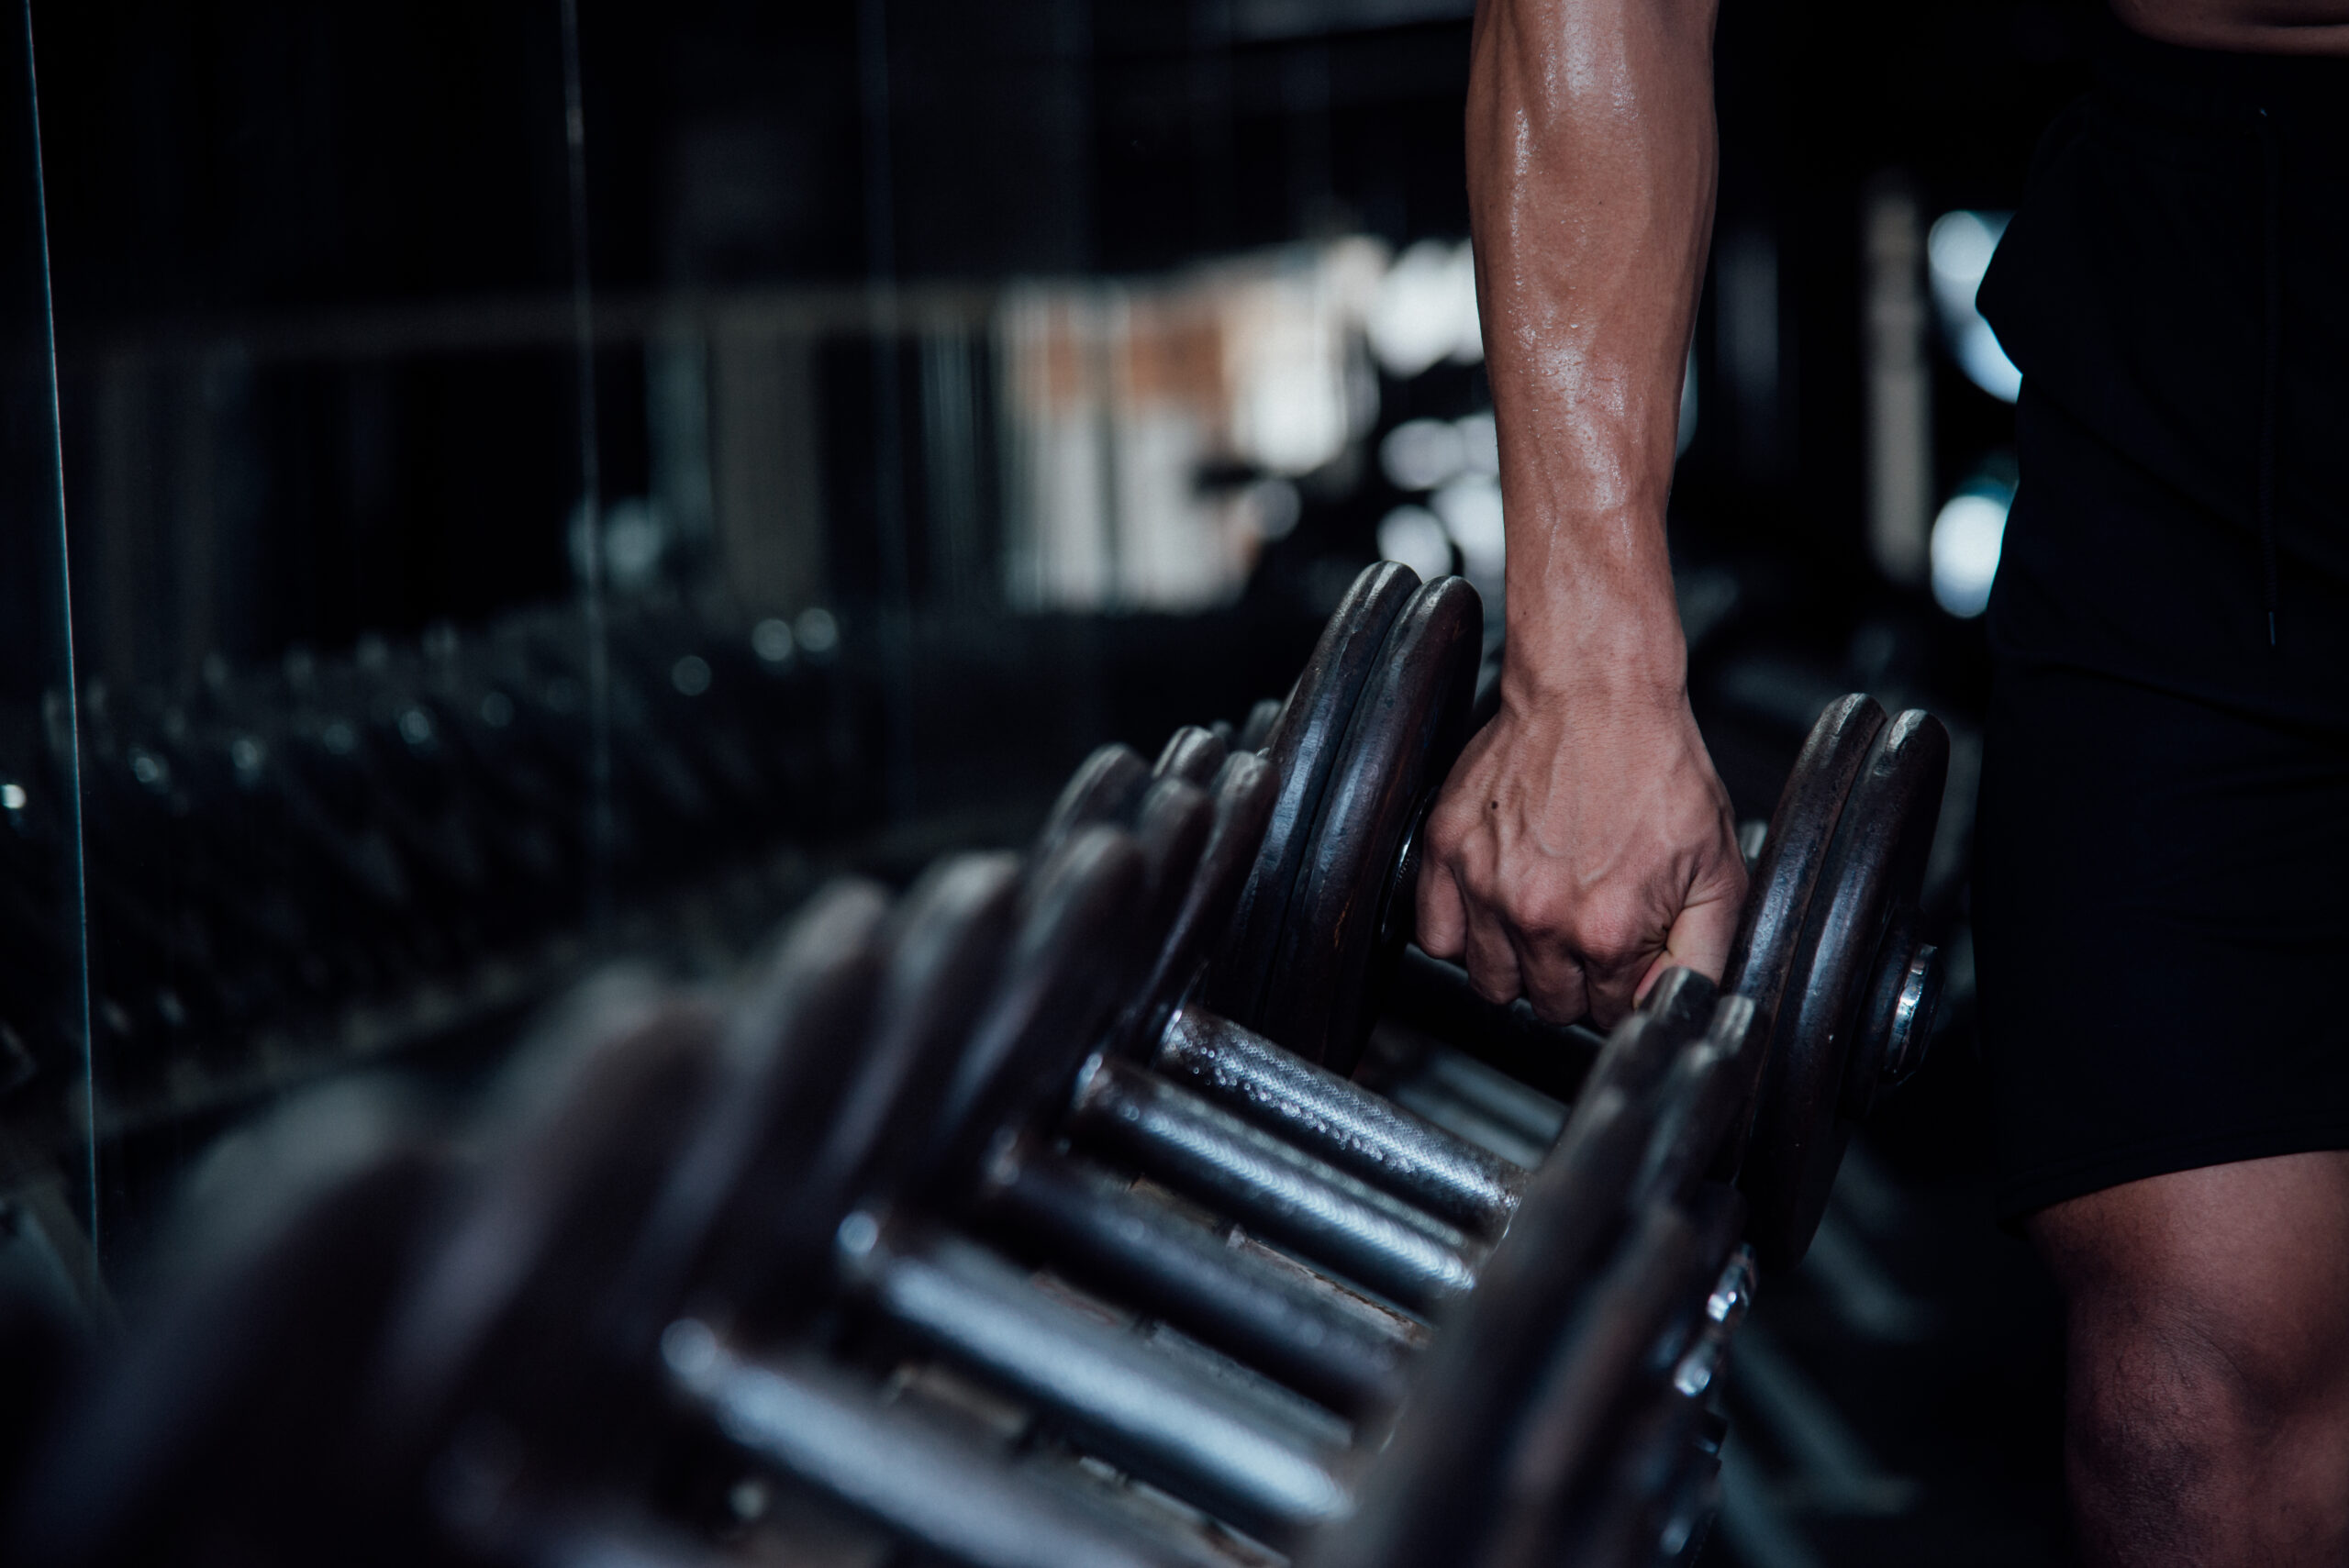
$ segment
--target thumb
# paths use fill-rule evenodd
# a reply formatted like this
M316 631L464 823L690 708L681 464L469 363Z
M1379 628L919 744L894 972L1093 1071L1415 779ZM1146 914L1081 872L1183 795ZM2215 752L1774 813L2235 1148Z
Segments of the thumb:
M1421 949L1435 958L1456 959L1464 954L1467 925L1465 902L1450 867L1439 862L1422 861L1415 895L1417 928L1416 939Z
M1742 904L1742 877L1734 884L1696 898L1684 906L1668 931L1664 950L1653 961L1634 994L1641 1002L1667 968L1681 967L1691 969L1717 982L1722 978L1733 942Z

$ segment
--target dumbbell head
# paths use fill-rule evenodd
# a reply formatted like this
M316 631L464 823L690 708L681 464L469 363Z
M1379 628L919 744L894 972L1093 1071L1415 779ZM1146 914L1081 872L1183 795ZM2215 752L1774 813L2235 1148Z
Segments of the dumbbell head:
M1353 1067L1376 1005L1377 980L1408 931L1424 811L1466 740L1482 637L1475 595L1454 579L1421 585L1391 563L1364 573L1336 613L1270 733L1269 756L1281 773L1275 807L1206 994L1214 1010L1342 1073ZM1914 911L1946 764L1946 735L1921 712L1889 721L1873 699L1856 695L1830 705L1805 747L1756 858L1726 987L1753 1000L1763 1026L1758 1049L1746 1052L1753 1078L1747 1184L1765 1263L1799 1258L1843 1145L1836 1117L1856 1118L1917 1064L1941 988L1939 955L1915 939Z
M1756 866L1744 924L1750 936L1732 982L1770 1020L1739 1183L1751 1203L1750 1237L1765 1267L1790 1266L1802 1256L1819 1222L1854 1118L1869 1109L1879 1092L1912 1070L1930 1039L1940 988L1938 954L1916 939L1917 906L1946 773L1948 740L1938 719L1914 709L1887 721L1867 698L1844 698L1820 717L1784 796Z
M974 1171L996 1136L1032 1119L1064 1086L1069 1072L1100 1040L1139 976L1146 955L1148 862L1131 833L1097 822L1076 828L1036 866L1022 894L1018 929L999 978L947 1080L918 1184L950 1187Z
M1154 778L1176 777L1203 789L1209 787L1230 751L1228 740L1211 730L1194 726L1186 726L1174 731L1151 770Z
M1208 994L1215 1009L1339 1072L1350 1071L1375 1012L1370 988L1373 954L1400 942L1393 911L1397 866L1417 819L1464 743L1481 643L1481 605L1474 589L1456 577L1421 584L1408 568L1388 562L1364 571L1335 612L1272 732L1268 754L1281 773L1275 805Z
M610 1365L616 1287L720 1076L720 1018L710 1006L671 998L614 1015L559 1062L519 1113L489 1129L492 1153L432 1228L390 1310L361 1418L384 1502L410 1496L462 1418L476 1418L561 1444L613 1439L641 1413L626 1406L582 1404L581 1368Z
M1146 1053L1154 1047L1161 1027L1194 981L1214 943L1226 929L1251 868L1275 798L1276 779L1270 763L1255 751L1237 751L1225 756L1209 785L1210 828L1174 906L1165 916L1157 952L1137 999L1131 1032L1119 1044L1130 1053Z
M1273 971L1257 1015L1264 1033L1341 1074L1350 1073L1369 1033L1375 1006L1375 954L1400 947L1394 939L1408 926L1390 904L1416 895L1395 873L1411 831L1464 744L1481 642L1482 613L1477 593L1463 579L1445 576L1419 587L1389 631L1368 685L1347 723L1290 898Z
M1359 575L1326 627L1307 666L1272 726L1266 747L1277 778L1275 801L1250 874L1210 979L1207 1000L1217 1012L1246 1024L1256 1018L1276 962L1292 891L1307 861L1323 794L1337 763L1342 740L1357 703L1378 672L1386 636L1420 584L1407 566L1384 562Z

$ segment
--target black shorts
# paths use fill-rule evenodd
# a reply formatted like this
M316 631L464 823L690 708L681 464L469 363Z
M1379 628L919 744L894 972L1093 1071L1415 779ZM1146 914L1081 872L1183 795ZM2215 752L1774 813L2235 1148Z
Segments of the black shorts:
M2021 480L1988 617L1995 672L1979 803L1974 918L1982 1036L1996 1106L1997 1200L2002 1220L2106 1186L2176 1170L2349 1144L2349 62L2210 55L2151 44L2114 32L2095 92L2052 128L1979 300L2025 377L2017 428Z

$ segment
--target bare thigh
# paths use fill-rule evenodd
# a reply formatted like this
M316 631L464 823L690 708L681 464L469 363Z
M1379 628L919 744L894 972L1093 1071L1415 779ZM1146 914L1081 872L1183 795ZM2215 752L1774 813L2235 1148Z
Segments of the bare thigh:
M2294 1154L2162 1174L2058 1204L2032 1218L2028 1228L2066 1296L2068 1337L2067 1451L2076 1510L2088 1559L2103 1562L2339 1562L2349 1547L2349 1151Z

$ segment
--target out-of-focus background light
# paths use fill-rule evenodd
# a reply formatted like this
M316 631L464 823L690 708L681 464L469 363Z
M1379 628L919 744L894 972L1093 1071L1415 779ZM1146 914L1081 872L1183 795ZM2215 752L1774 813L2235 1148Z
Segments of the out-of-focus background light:
M1404 421L1388 433L1379 447L1382 472L1397 490L1430 491L1453 478L1466 465L1460 429L1454 422L1423 417Z
M1447 360L1463 365L1481 362L1484 351L1470 244L1425 239L1408 247L1381 282L1367 320L1369 342L1383 370L1398 380L1408 380Z
M1965 619L1979 616L1986 609L1999 562L2004 531L2013 495L2011 488L1996 480L1979 479L1962 487L1940 508L1931 532L1931 585L1935 601L1950 614Z
M1976 306L1976 295L2011 213L1959 209L1945 213L1933 223L1928 238L1927 253L1935 313L1951 351L1962 371L1975 385L2009 404L2018 399L2022 373L2007 356L1994 331Z
M1376 534L1381 557L1406 564L1424 579L1453 571L1453 543L1443 523L1427 506L1406 505L1392 509L1381 521Z

